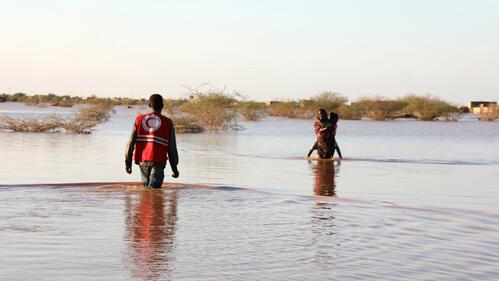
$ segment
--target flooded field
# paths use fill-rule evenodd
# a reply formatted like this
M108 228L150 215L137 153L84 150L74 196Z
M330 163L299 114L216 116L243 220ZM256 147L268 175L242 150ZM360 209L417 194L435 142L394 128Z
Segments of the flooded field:
M70 278L77 280L340 280L348 279L423 280L496 280L499 276L499 189L499 122L494 122L340 121L337 138L345 159L341 161L308 161L303 158L314 141L312 121L269 118L259 122L242 122L246 130L178 136L180 179L166 178L170 188L155 191L141 190L135 184L118 183L139 181L137 166L131 176L124 172L124 149L135 114L146 109L120 107L107 123L100 124L92 135L40 134L0 132L0 197L2 201L0 208L0 280L66 280ZM0 114L21 115L70 114L71 109L38 108L15 104L0 104ZM74 184L83 182L114 182L109 184Z

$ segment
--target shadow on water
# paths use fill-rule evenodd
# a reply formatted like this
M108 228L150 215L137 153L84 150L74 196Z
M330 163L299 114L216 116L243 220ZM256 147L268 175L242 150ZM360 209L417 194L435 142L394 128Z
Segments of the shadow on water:
M173 269L172 262L173 255L171 251L174 246L177 216L177 202L178 190L167 191L165 190L141 190L138 192L130 192L125 195L125 238L128 242L127 253L127 261L130 267L130 273L133 278L137 278L145 280L156 280L168 277Z
M313 189L315 195L325 196L329 196L331 197L336 196L336 184L335 180L340 168L340 162L332 161L308 161L310 168L314 174L315 177Z

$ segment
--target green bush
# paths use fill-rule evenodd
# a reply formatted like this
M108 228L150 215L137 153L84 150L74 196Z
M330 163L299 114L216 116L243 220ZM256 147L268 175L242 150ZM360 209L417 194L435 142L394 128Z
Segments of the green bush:
M297 118L297 114L296 111L299 106L298 102L294 101L274 101L276 102L271 102L269 106L267 107L266 112L269 116L282 117L293 118Z
M107 120L112 112L111 106L95 105L89 107L85 107L76 112L73 116L66 120L54 115L42 118L27 117L25 118L16 118L5 116L0 119L0 126L5 129L18 132L60 132L62 128L67 133L88 134L98 124Z
M53 103L52 106L67 107L72 107L75 103L75 101L71 99L65 98L63 99L61 99L56 102Z
M396 113L402 110L406 105L405 101L399 100L391 100L384 97L375 97L367 98L369 97L364 97L359 99L356 103L359 107L364 116L374 120L382 121L388 119L393 119Z
M77 119L87 122L99 122L97 123L103 122L108 120L113 110L111 105L103 104L96 104L90 106L81 108L77 113L76 116Z
M363 117L363 113L361 108L358 104L354 103L350 105L346 104L342 104L337 110L340 119L351 120L359 120Z
M27 95L24 93L19 92L17 93L16 93L10 96L10 99L7 101L16 102L24 102L25 99Z
M306 108L313 109L315 113L320 107L328 111L332 111L338 109L341 105L346 103L348 101L345 97L338 93L334 92L327 91L323 91L317 95L312 97L308 100L304 100L302 101Z
M188 102L188 100L186 99L165 99L164 101L164 105L166 109L171 108L178 108L184 104Z
M307 119L314 118L315 114L318 109L323 108L328 111L338 110L337 109L348 101L341 94L333 92L325 91L308 99L304 99L297 101L292 100L284 101L276 101L271 103L267 108L267 114L270 116Z
M171 117L175 127L176 133L200 133L204 131L204 129L200 124L199 125L195 119L187 115L180 116L176 115Z
M265 114L264 112L265 106L265 104L260 102L248 101L243 101L238 103L238 109L240 113L245 119L245 120L252 121L257 121L263 118Z
M401 99L406 103L406 107L403 110L407 113L416 115L420 120L427 121L431 121L438 117L443 117L448 121L452 120L456 113L459 111L457 107L452 105L449 103L438 98L429 95L423 96L410 95Z
M237 108L238 103L233 95L225 94L224 91L216 91L209 91L204 93L200 92L196 92L190 100L179 107L181 111L190 115L197 123L202 125L205 129L214 131L237 127L237 119L238 115Z

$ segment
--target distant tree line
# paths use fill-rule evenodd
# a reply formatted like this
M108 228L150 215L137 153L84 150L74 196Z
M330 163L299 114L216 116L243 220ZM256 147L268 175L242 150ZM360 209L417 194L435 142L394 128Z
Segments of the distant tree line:
M195 132L219 130L239 127L238 120L242 119L252 121L256 121L268 116L309 119L315 117L316 111L320 108L337 112L341 119L360 120L358 119L387 120L401 118L412 118L425 121L439 119L449 121L455 121L464 110L451 103L431 95L407 95L403 97L393 99L381 96L363 97L351 102L344 96L339 93L327 91L322 92L307 99L273 101L266 103L249 100L236 92L229 93L224 89L206 88L204 84L196 88L187 87L188 97L181 99L165 99L165 108L179 127L179 131L188 132ZM66 95L61 96L53 94L29 96L23 93L16 93L11 95L4 94L0 95L0 102L23 102L31 105L72 106L79 103L91 104L96 105L100 104L108 106L125 105L130 107L136 105L147 105L147 99L116 98L104 98L93 96L87 98L73 97ZM499 109L487 116L484 120L494 120L499 117Z
M338 113L341 119L359 120L364 118L374 120L384 120L400 118L413 118L426 121L430 121L440 117L448 121L456 120L461 110L456 106L446 101L430 95L408 95L402 98L392 99L380 96L368 97L362 97L355 101L349 103L347 98L338 93L332 92L323 92L308 99L271 102L266 110L269 116L281 116L291 118L310 118L314 115L317 108L323 108L329 111L334 111Z
M28 105L44 105L66 107L71 107L76 104L82 103L89 104L102 104L114 106L115 105L135 105L146 104L146 99L137 99L116 97L112 98L104 98L93 95L89 97L82 97L66 95L58 95L51 93L43 95L29 95L25 93L19 92L12 94L0 94L0 102L20 102L24 103Z
M89 134L97 124L107 121L113 111L112 106L103 104L93 104L91 105L82 107L69 117L58 116L54 114L43 117L20 117L16 118L9 116L0 116L0 128L4 130L8 130L16 132L31 132L35 133L44 132L63 132L79 134Z

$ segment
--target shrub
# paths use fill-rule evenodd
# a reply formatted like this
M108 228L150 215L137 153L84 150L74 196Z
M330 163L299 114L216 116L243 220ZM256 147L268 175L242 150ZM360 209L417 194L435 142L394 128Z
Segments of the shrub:
M337 112L339 116L340 119L351 120L359 120L362 118L363 114L361 107L357 104L355 103L350 104L352 105L344 104L343 104L338 108Z
M86 107L81 108L71 119L63 123L62 127L68 132L80 134L86 134L90 133L93 128L100 123L107 121L113 111L111 104L100 104L98 103L93 105Z
M196 91L192 92L192 99L180 106L181 111L190 115L197 123L202 125L206 130L220 130L237 127L237 119L238 115L237 108L237 101L234 95L225 94L225 90L211 90L211 89L205 92L200 92Z
M96 105L95 106L87 107L81 109L72 116L68 121L54 115L43 118L36 118L32 117L22 118L16 118L5 116L0 119L0 125L5 129L20 132L58 132L62 129L67 132L82 134L88 134L98 124L105 121L109 118L112 108L108 106Z
M13 131L18 132L40 132L55 131L59 131L63 122L60 118L53 115L43 118L26 117L22 118L15 118L7 116L3 116L0 120L1 127L4 129Z
M176 115L179 113L180 109L180 108L183 104L188 102L188 100L186 99L165 99L164 102L164 110L165 110L171 115Z
M272 102L267 108L267 114L270 116L275 116L293 118L309 119L314 117L316 112L319 108L323 108L328 111L336 110L342 105L346 103L347 99L340 94L334 92L324 91L310 98L297 101L292 100L284 101L278 101Z
M276 102L271 102L269 106L267 108L266 113L270 116L282 117L293 118L297 118L296 110L299 106L298 102L294 101L274 101Z
M17 93L16 93L10 96L10 99L7 101L16 102L23 102L25 99L27 95L25 93L19 92Z
M178 116L176 115L171 117L173 122L175 126L176 133L199 133L204 131L204 129L200 124L199 125L195 119L186 115L182 116Z
M73 118L61 124L61 126L66 132L78 134L90 134L92 130L98 123L99 122L91 121L87 121L77 118Z
M108 120L113 110L111 105L107 104L97 104L90 106L81 108L77 113L76 118L83 121L92 122L99 122L97 123L103 122Z
M427 121L431 121L440 116L446 117L446 120L451 120L454 113L458 112L458 108L452 105L445 101L439 99L435 97L429 95L423 96L410 95L403 98L403 100L407 105L404 109L407 113L416 115L420 120Z
M307 108L313 109L314 112L320 108L324 108L326 111L330 111L335 110L348 101L345 97L338 93L334 92L327 91L323 91L317 95L312 97L308 100L304 100L303 102Z
M186 99L166 99L165 98L164 103L165 108L177 108L183 105L183 104L188 102L188 100Z
M403 109L406 105L404 101L398 100L391 100L384 97L374 97L370 98L364 97L359 99L357 103L363 113L367 117L373 120L377 120L381 121L394 118L394 114L399 111Z
M264 112L265 104L260 102L248 101L243 101L238 103L238 109L241 114L245 119L245 120L252 121L257 121L263 118L265 114Z

